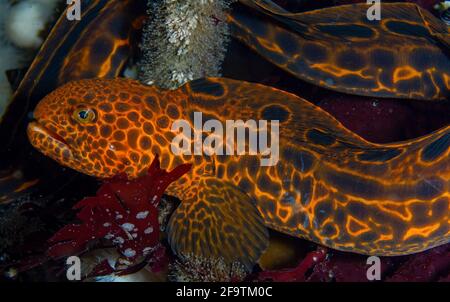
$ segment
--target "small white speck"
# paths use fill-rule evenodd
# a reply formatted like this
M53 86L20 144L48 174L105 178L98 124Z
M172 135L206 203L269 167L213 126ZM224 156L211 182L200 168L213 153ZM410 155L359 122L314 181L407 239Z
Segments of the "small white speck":
M114 238L114 235L110 233L109 233L103 237L108 240Z
M149 227L145 229L144 232L145 234L149 234L153 232L153 227Z
M103 226L106 227L110 227L111 225L111 223L104 223Z
M150 211L142 211L144 212L139 212L136 216L137 219L144 219L148 216L149 212Z
M134 224L130 223L123 223L121 227L125 230L130 232L131 231L135 228Z
M152 247L146 247L143 249L143 253L146 254L147 254L153 251L154 248Z
M132 236L133 238L137 238L138 236L138 234L137 233L133 233Z
M130 257L134 257L136 255L136 251L130 248L129 248L125 250L123 254L125 255L123 256Z
M117 215L116 216L116 220L124 218L122 217L124 216L119 214Z

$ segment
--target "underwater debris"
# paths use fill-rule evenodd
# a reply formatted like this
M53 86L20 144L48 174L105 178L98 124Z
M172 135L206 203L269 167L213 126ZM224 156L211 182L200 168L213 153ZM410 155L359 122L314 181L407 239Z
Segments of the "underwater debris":
M179 178L190 169L190 165L182 165L169 172L160 169L159 160L156 156L145 176L132 180L128 180L125 175L119 176L105 182L98 191L95 197L86 198L75 205L73 209L81 209L76 218L81 219L81 224L71 224L64 227L53 236L49 241L51 245L47 252L49 256L56 259L66 256L79 255L88 250L91 244L104 240L116 248L120 255L111 267L108 261L102 262L94 270L94 274L103 273L109 274L113 272L124 274L136 272L132 269L139 269L148 264L158 270L157 262L164 258L164 248L160 243L160 235L157 208L163 193L169 184Z
M150 18L143 31L143 41L141 47L143 54L143 58L139 65L139 81L151 85L155 84L163 88L175 89L189 81L207 76L220 76L221 64L225 56L226 47L228 40L228 27L226 21L226 11L233 0L188 0L184 1L168 0L160 0L156 1L150 0L148 13Z
M235 262L229 265L225 262L223 258L209 258L199 257L191 254L187 254L182 259L178 259L169 265L169 280L175 282L236 282L243 281L246 277L248 273L243 265L239 262Z

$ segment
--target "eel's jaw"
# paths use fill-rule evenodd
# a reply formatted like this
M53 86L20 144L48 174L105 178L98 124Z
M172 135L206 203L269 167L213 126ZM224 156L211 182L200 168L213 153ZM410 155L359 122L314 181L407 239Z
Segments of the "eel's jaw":
M40 123L36 121L29 123L27 129L27 133L30 143L38 150L45 155L55 160L61 164L75 169L77 167L74 167L77 161L72 150L65 140L61 137L50 130Z

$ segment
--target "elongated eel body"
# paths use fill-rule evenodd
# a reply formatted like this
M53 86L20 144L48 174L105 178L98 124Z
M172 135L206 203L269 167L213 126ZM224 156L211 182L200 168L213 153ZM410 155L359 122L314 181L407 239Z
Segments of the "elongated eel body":
M231 12L228 19L233 36L265 59L298 78L322 87L351 94L407 99L420 99L424 101L435 101L448 99L450 95L450 62L449 58L450 40L450 31L447 25L425 9L414 3L378 3L382 16L379 21L366 17L371 5L364 3L334 6L326 8L298 13L291 13L270 0L239 0L240 4L251 9L237 8Z
M192 82L175 91L167 91L124 79L93 79L69 83L52 92L39 103L34 112L35 121L29 124L28 135L32 145L61 164L86 174L101 178L108 178L124 171L131 178L144 174L157 153L163 169L172 169L183 163L192 163L192 170L169 187L168 194L176 196L183 202L170 219L169 238L173 249L183 253L197 252L207 255L223 255L226 259L245 258L243 262L257 259L264 248L267 235L264 226L295 236L304 238L335 249L373 255L403 255L422 251L449 242L450 172L450 126L423 137L408 141L383 145L368 142L350 131L323 110L296 96L267 86L221 78L210 78ZM274 166L261 166L262 155L175 155L169 146L178 133L171 130L173 123L184 119L193 127L194 112L201 112L204 120L279 121L279 160ZM250 209L252 204L256 204L257 214Z

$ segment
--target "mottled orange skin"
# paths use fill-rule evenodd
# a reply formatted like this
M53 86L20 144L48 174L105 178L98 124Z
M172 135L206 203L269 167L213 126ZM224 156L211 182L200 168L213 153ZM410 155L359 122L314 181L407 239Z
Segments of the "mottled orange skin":
M189 231L197 234L192 246L185 242L177 246L181 250L201 249L203 240L208 240L206 221L217 215L204 210L215 206L204 193L214 187L215 198L226 202L228 198L237 198L235 205L244 195L227 196L230 188L237 188L254 200L266 226L294 236L302 237L333 248L365 254L398 255L418 252L448 242L450 237L449 221L450 193L450 127L411 141L382 145L370 143L348 130L326 112L297 96L266 86L231 80L214 78L193 82L175 91L165 91L123 79L96 79L73 82L61 87L43 99L34 112L36 122L29 124L28 133L31 142L38 150L62 164L89 175L106 178L125 171L131 178L141 175L148 167L155 155L159 155L163 169L172 169L182 163L194 164L191 171L169 187L168 193L185 201L172 217L173 226L182 226L185 218L191 223ZM220 120L280 120L280 160L276 166L262 168L259 156L174 156L170 149L170 143L176 134L170 131L173 122L178 119L191 120L193 111L202 112L206 119L214 118ZM242 224L223 226L220 234L244 232L257 218L236 207L236 217L244 217ZM73 113L81 107L95 111L95 119L88 123L79 123ZM173 239L179 242L185 234L182 227L174 229ZM253 238L239 237L240 242L251 242ZM217 179L224 184L217 187ZM222 252L210 250L214 255Z

